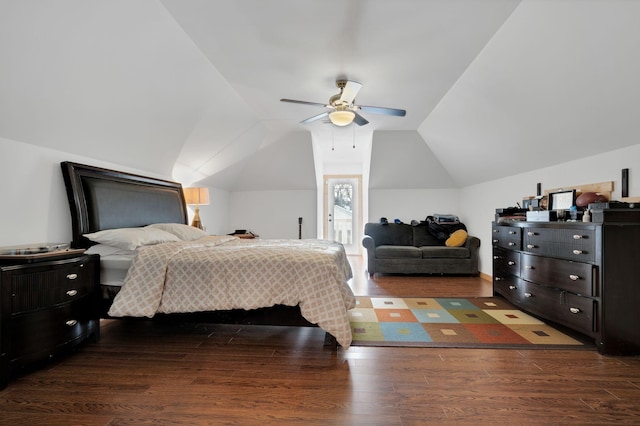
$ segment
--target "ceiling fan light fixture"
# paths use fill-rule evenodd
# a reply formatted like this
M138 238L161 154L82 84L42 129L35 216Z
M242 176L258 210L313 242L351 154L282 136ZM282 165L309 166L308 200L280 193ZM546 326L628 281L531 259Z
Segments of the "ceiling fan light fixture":
M337 109L329 114L329 118L332 123L337 126L346 126L352 123L355 117L355 113L353 111L344 109Z

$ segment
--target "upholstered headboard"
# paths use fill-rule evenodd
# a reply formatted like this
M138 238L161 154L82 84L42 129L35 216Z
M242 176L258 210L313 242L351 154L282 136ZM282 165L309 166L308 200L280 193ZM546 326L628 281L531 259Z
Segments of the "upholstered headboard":
M62 162L61 166L71 213L73 234L72 247L77 248L88 247L91 243L81 235L88 233L108 229L146 226L153 223L188 223L186 206L181 184L175 182L70 162Z

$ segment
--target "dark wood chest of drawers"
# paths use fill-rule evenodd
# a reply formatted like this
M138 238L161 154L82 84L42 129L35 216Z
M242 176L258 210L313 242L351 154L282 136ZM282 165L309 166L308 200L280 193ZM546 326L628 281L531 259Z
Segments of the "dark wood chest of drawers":
M629 355L640 354L640 210L631 215L627 210L620 220L612 210L604 215L596 216L602 219L600 223L540 222L493 223L492 228L494 293L500 294L520 308L541 317L570 328L594 339L600 353L616 355Z
M75 255L66 256L62 255L52 260L45 258L41 261L17 262L3 261L0 267L0 388L5 387L11 375L20 368L34 361L45 359L81 342L90 337L99 340L99 311L98 307L99 257L95 255Z

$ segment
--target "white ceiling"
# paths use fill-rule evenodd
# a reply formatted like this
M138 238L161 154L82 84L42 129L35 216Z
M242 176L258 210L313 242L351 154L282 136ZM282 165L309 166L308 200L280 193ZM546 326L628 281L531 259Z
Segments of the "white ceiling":
M460 187L639 143L640 89L637 77L640 73L640 2L617 0L273 0L93 0L0 0L0 137L70 152L158 173L171 174L186 184L213 176L237 176L236 168L277 141L288 147L297 140L309 144L308 131L320 136L328 127L320 122L304 126L298 122L320 112L316 107L281 103L283 97L324 103L336 92L335 79L343 76L363 83L356 103L407 109L406 118L362 114L371 122L367 134L398 131L398 149L402 150L402 135L416 131L440 164L447 181ZM252 183L242 178L242 189L250 188ZM415 135L408 138L415 147ZM394 139L385 133L385 142Z

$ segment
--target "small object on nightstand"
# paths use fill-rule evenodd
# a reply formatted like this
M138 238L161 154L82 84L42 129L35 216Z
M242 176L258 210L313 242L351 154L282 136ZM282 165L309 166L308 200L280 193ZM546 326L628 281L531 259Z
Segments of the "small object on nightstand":
M242 239L252 239L257 238L260 236L249 231L245 230L235 230L234 233L228 235L230 235L235 236Z

